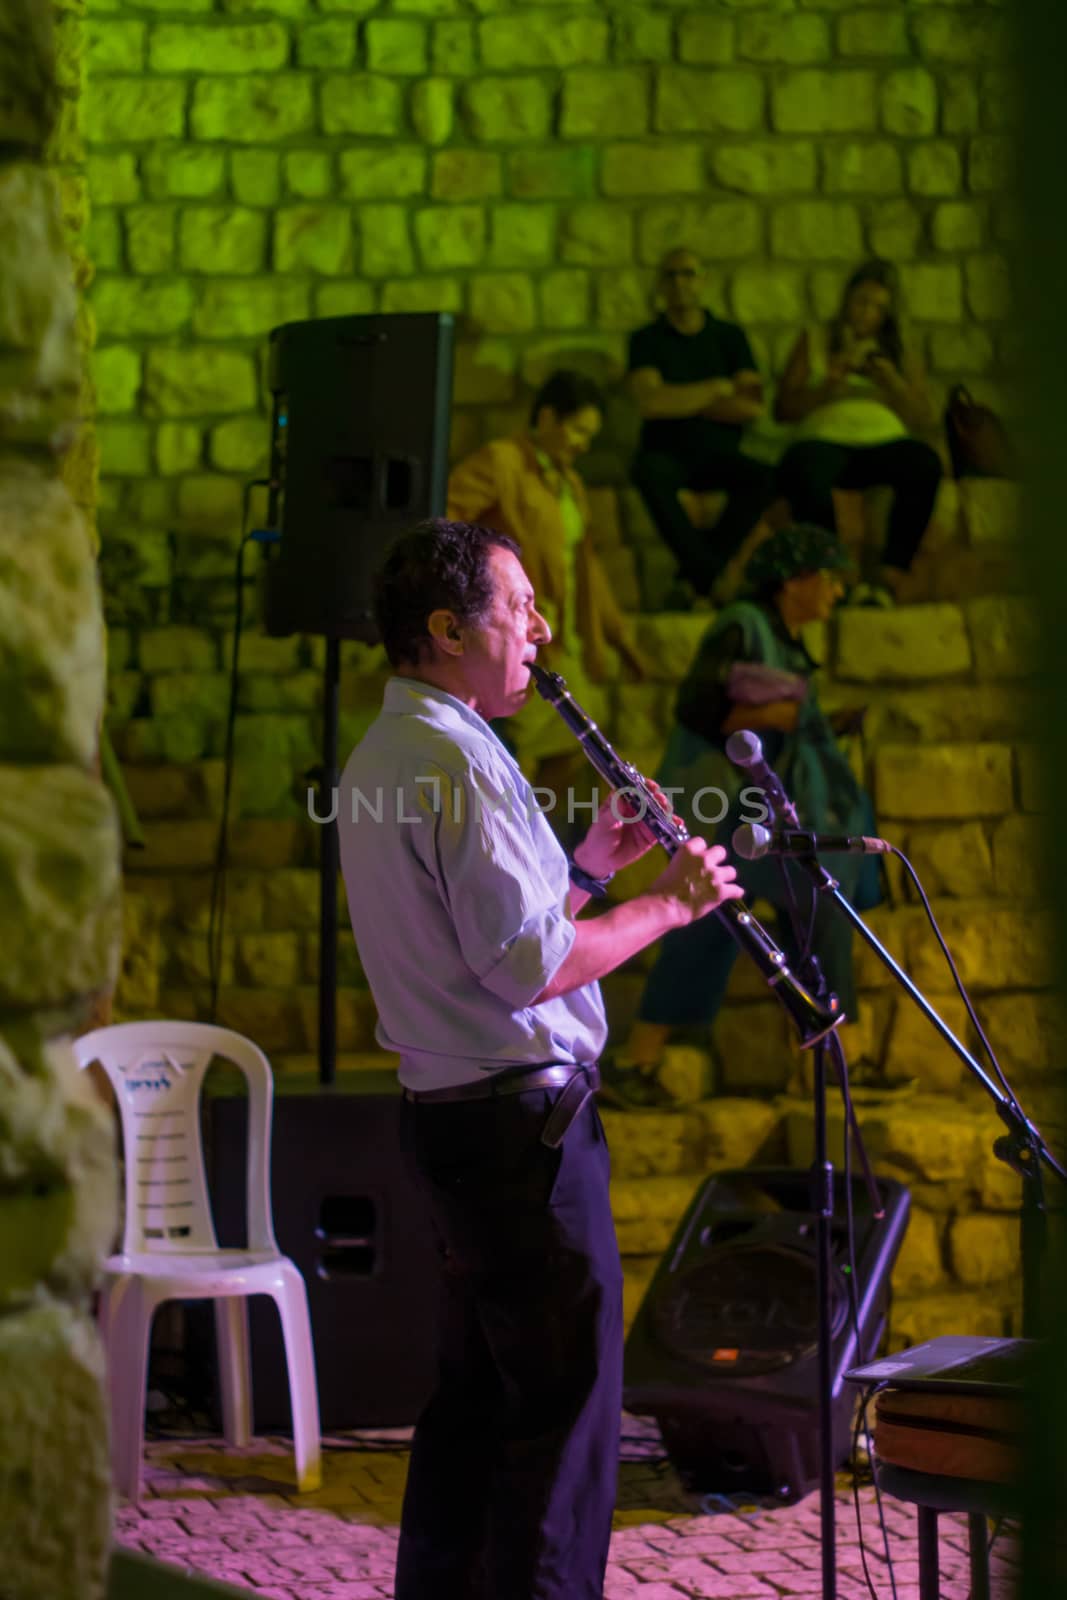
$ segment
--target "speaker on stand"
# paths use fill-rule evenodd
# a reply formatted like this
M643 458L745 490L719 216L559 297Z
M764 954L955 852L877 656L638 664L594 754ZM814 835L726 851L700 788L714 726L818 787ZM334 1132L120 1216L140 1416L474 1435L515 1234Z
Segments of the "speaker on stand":
M669 1457L685 1481L703 1491L750 1491L797 1499L819 1481L819 1402L817 1355L816 1236L809 1172L790 1169L751 1169L716 1174L700 1186L657 1270L626 1340L623 1401L628 1410L657 1419ZM863 1178L852 1179L858 1340L850 1309L847 1195L843 1175L835 1175L833 1242L833 1448L839 1464L847 1460L854 1398L842 1375L861 1358L872 1357L885 1326L892 1269L906 1230L910 1198L901 1184L879 1178L885 1217L875 1217Z
M373 580L396 537L415 522L443 513L446 504L454 323L448 312L331 318L283 325L270 335L270 387L273 395L269 519L279 536L264 570L263 609L268 634L308 633L325 635L322 762L317 772L319 818L330 818L339 777L338 738L341 639L377 641L373 612ZM336 824L321 822L320 879L319 1078L332 1084L336 1069L336 884L340 866Z

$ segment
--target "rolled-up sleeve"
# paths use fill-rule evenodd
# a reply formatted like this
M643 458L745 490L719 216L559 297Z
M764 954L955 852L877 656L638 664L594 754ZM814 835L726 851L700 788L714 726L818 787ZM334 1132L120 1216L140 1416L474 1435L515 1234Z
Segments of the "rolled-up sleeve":
M527 1008L544 989L572 948L577 932L567 913L565 856L550 835L549 849L555 854L545 859L545 826L535 828L522 792L508 783L506 774L475 767L458 783L441 774L440 804L434 819L432 860L426 862L448 907L464 961L483 986L514 1010Z

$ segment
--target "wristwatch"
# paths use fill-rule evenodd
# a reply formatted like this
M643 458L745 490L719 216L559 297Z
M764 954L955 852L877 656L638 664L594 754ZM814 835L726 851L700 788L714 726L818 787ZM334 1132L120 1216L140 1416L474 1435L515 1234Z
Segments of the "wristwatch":
M609 884L614 874L609 874L603 878L597 878L591 875L578 865L572 856L568 856L569 876L572 883L579 889L596 898L604 898Z

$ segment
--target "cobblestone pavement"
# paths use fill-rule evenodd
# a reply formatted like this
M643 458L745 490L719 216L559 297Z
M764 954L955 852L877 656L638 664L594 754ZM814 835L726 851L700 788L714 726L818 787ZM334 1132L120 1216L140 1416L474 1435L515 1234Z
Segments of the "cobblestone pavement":
M172 1440L147 1446L146 1494L139 1508L119 1505L115 1542L168 1563L253 1591L262 1600L390 1600L400 1505L407 1465L406 1432L334 1436L324 1441L324 1483L319 1492L297 1496L290 1448L285 1441L258 1440L242 1451L213 1440ZM778 1596L818 1596L821 1592L818 1495L786 1507L713 1503L686 1492L646 1424L628 1418L605 1600L772 1600ZM905 1505L884 1501L897 1600L918 1600L918 1575L914 1511ZM850 1490L843 1475L838 1492L838 1593L842 1600L869 1600ZM967 1600L969 1591L965 1518L945 1517L941 1519L942 1600ZM868 1564L877 1600L893 1600L873 1491L863 1487L860 1497ZM992 1555L994 1600L1012 1600L1019 1550L1010 1529L998 1535Z

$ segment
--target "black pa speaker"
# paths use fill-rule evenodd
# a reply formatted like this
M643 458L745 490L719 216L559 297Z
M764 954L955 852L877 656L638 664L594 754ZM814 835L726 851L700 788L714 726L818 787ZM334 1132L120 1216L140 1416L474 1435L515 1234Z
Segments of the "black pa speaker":
M267 632L279 636L300 632L373 641L372 581L396 535L420 520L443 514L446 502L454 320L449 314L433 312L336 318L286 324L270 334L270 387L273 394L270 521L281 539L270 551L264 573L263 610Z
M708 1492L750 1491L797 1498L818 1482L817 1300L816 1219L812 1210L810 1173L791 1169L752 1169L716 1174L700 1187L658 1268L627 1337L623 1402L630 1411L657 1419L668 1455L687 1484ZM906 1231L910 1197L900 1183L878 1180L885 1216L877 1220L862 1178L852 1180L859 1349L850 1311L845 1179L836 1174L832 1285L834 1450L838 1463L848 1458L854 1391L843 1383L843 1373L875 1350L885 1325L891 1270Z
M275 1100L271 1166L274 1225L279 1247L301 1270L307 1287L323 1428L402 1426L415 1421L434 1385L436 1324L441 1261L420 1194L404 1163L399 1138L401 1095L394 1074L363 1072L344 1075L326 1089L313 1082L279 1087ZM209 1117L210 1182L220 1243L239 1246L244 1240L247 1099L235 1095L211 1099ZM288 1387L278 1315L271 1301L256 1296L250 1308L254 1412L257 1429L288 1428L290 1421Z

